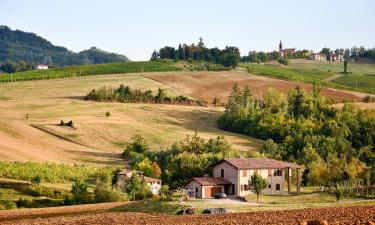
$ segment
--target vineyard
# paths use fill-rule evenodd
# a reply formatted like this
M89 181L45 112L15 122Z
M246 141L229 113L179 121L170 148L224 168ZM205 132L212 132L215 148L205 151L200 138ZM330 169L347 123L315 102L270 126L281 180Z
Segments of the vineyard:
M341 76L334 80L332 81L335 83L346 86L351 87L352 87L364 90L367 92L375 94L375 75L368 75L350 74L346 74L342 76Z
M316 83L326 87L348 90L360 91L370 93L375 93L375 76L368 74L342 74L333 72L329 69L324 71L323 69L312 68L306 67L299 67L295 65L286 67L271 65L249 64L247 68L249 73L253 74L273 77L278 79L300 81L308 83ZM335 79L329 80L332 76Z
M32 181L32 179L36 177L40 177L43 182L57 183L61 183L83 179L87 179L106 176L111 177L116 168L112 167L99 167L79 165L58 164L50 163L16 162L0 162L0 177L4 178L8 178L27 181Z
M46 70L35 70L23 72L19 72L11 74L0 74L0 82L10 82L21 81L36 80L51 79L73 77L92 75L107 74L137 73L149 72L179 71L183 69L174 65L170 62L162 62L146 61L144 62L127 62L115 63L103 64L87 65L71 66L59 68L50 69Z

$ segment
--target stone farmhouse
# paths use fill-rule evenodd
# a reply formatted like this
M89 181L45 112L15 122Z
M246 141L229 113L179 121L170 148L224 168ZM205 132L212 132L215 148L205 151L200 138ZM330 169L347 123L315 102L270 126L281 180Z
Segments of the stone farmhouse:
M187 192L190 196L198 198L213 198L217 192L223 192L232 197L243 197L253 193L249 185L249 181L252 175L256 174L261 176L267 180L268 186L263 192L264 194L277 195L285 194L284 187L287 183L287 192L291 194L292 176L292 170L295 170L296 184L296 191L298 195L300 192L300 170L304 167L298 164L265 158L226 158L213 165L213 177L196 177L189 180L186 187Z
M283 49L283 45L280 39L279 48L279 53L281 58L284 58L284 54L292 54L296 53L296 48L289 48Z
M142 172L128 169L125 168L125 169L116 174L117 180L116 186L120 187L124 187L126 183L127 179L128 179L134 174L140 177L142 182L146 182L149 186L152 193L155 195L159 193L161 186L161 180L145 176L144 176Z

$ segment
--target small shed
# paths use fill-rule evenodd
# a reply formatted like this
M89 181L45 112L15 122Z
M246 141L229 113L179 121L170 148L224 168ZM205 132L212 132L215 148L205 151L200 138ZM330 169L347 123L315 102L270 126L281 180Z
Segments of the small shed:
M225 189L226 185L231 185L231 182L230 182L224 178L220 177L195 177L190 179L187 183L187 192L191 197L202 198L213 198L217 192L225 192Z

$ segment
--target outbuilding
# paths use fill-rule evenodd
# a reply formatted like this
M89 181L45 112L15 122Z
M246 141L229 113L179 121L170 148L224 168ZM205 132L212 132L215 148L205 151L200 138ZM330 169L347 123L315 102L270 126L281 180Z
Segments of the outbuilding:
M228 185L232 185L229 181L224 178L220 177L211 177L205 176L207 177L195 177L191 179L187 182L187 189L189 193L188 193L191 197L202 198L212 198L216 195L214 194L221 192L225 192L226 189Z

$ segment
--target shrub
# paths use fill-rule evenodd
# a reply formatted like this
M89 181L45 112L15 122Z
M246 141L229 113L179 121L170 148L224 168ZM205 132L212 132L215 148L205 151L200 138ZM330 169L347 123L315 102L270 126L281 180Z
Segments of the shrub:
M85 181L81 180L73 183L71 192L73 195L74 200L76 203L80 203L82 204L91 202L91 201L88 190L88 185Z
M279 58L278 63L285 65L288 65L289 64L289 60L284 58L280 59Z
M126 200L126 196L124 195L125 194L114 189L108 185L104 183L98 183L94 191L95 197L95 202L100 203L109 202L124 201Z
M108 110L106 113L107 114L105 114L107 118L110 116L111 116L111 114Z
M39 185L41 182L41 177L38 175L34 177L31 181L33 184Z
M17 204L13 201L1 201L0 204L0 210L16 209L17 208Z

